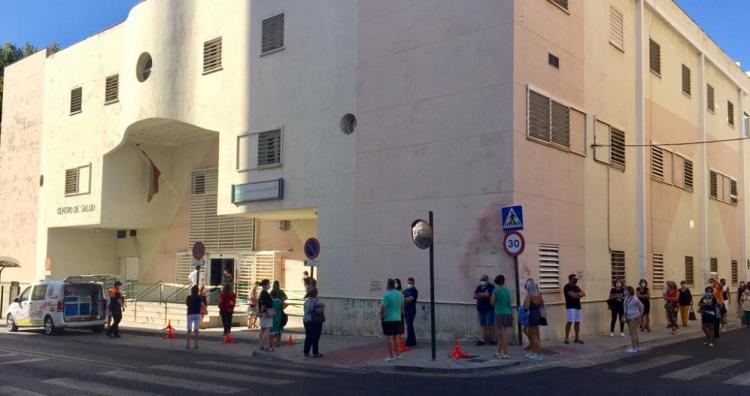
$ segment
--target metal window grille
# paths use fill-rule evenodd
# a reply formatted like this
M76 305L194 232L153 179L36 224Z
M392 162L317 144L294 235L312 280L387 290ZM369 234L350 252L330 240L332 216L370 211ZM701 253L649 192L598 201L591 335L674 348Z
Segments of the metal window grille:
M664 170L663 153L663 149L656 146L651 146L651 173L652 177L660 180L664 180Z
M692 256L686 256L685 259L685 282L690 285L694 285L694 260Z
M728 179L730 180L730 202L735 204L738 202L737 187L737 181L732 179Z
M549 0L553 3L566 10L568 10L568 0Z
M82 87L78 87L71 90L70 99L70 114L75 114L82 111Z
M551 101L551 135L550 142L569 148L570 146L570 111L568 107L554 101Z
M65 170L65 195L70 195L79 193L79 168L74 168Z
M664 259L663 254L659 253L652 253L652 278L654 286L664 286Z
M119 76L118 74L107 77L105 81L105 104L114 102L118 100L119 90Z
M714 171L710 171L710 197L713 198L718 199L718 174Z
M275 130L273 131L269 131L258 134L258 166L271 165L281 163L281 130Z
M693 188L693 161L685 158L684 161L684 185L686 189L692 190Z
M727 104L727 111L728 123L730 126L734 126L735 124L734 108L734 104L730 101L728 101Z
M710 272L717 273L718 273L718 259L716 258L710 258Z
M624 170L626 167L625 136L625 132L615 128L611 128L610 135L610 162L611 166Z
M709 84L707 84L707 88L706 92L707 96L707 109L714 113L715 110L715 94L714 87Z
M656 42L650 38L649 43L649 59L650 69L657 74L661 76L661 54L660 45Z
M550 141L550 131L551 127L550 122L550 99L543 95L529 89L528 94L528 135L533 138L548 142Z
M731 284L733 285L737 285L739 281L738 266L738 260L731 260Z
M262 20L262 35L261 52L264 54L280 49L284 47L284 13Z
M683 64L682 67L682 92L689 96L691 95L691 71L688 67Z
M624 20L623 13L614 7L610 6L610 43L621 50L624 50Z
M208 41L204 42L203 61L203 73L207 73L220 70L222 69L222 38L218 37Z
M539 277L540 289L558 289L560 286L560 248L558 245L540 244L538 249L539 261Z
M550 53L548 55L548 64L558 69L560 68L559 57L556 56Z
M626 270L625 253L624 251L610 250L611 258L611 278L613 282L619 279L625 279Z

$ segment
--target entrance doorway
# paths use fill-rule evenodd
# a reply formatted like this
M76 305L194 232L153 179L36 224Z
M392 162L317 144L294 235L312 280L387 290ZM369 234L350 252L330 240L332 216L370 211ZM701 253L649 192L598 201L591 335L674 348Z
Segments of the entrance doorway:
M210 258L209 273L209 286L220 286L227 283L234 284L235 272L235 258Z

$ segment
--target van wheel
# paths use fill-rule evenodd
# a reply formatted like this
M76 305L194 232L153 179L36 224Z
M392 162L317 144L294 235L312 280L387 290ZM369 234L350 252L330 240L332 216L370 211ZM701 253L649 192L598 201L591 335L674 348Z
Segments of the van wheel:
M50 316L46 316L44 320L44 329L43 327L44 334L49 336L58 334L59 330L55 327L53 320Z
M7 330L10 332L16 332L18 329L18 327L14 321L12 314L8 314L7 317L6 322Z

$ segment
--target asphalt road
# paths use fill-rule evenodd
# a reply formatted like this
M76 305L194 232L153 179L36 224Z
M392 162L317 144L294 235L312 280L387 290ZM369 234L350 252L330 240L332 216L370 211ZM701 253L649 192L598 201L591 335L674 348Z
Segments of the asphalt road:
M750 330L739 330L723 335L717 347L712 349L695 340L656 349L635 355L614 354L603 358L587 367L571 368L558 367L545 370L520 374L480 373L469 375L450 375L382 373L315 367L268 361L255 357L229 357L201 351L166 351L161 349L119 345L106 342L91 342L92 337L105 337L85 332L67 332L64 336L48 337L36 333L10 334L0 331L0 394L21 395L149 395L153 394L180 395L238 394L247 395L480 395L496 394L539 395L682 395L750 394Z

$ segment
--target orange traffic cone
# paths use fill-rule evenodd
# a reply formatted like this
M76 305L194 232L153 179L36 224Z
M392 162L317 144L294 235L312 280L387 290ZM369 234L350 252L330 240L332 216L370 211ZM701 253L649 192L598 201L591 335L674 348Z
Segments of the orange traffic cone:
M471 355L463 352L460 347L460 343L458 339L455 342L454 350L449 354L449 357L452 358L456 359L463 358L467 358Z
M401 339L399 345L399 353L402 353L410 350L412 348L407 347L404 342L403 339Z
M174 329L171 324L171 319L168 323L168 325L164 328L162 329L167 331L166 335L163 336L164 339L172 339L176 338L175 334L174 333Z
M292 347L294 344L291 334L288 339L287 344L288 347Z

